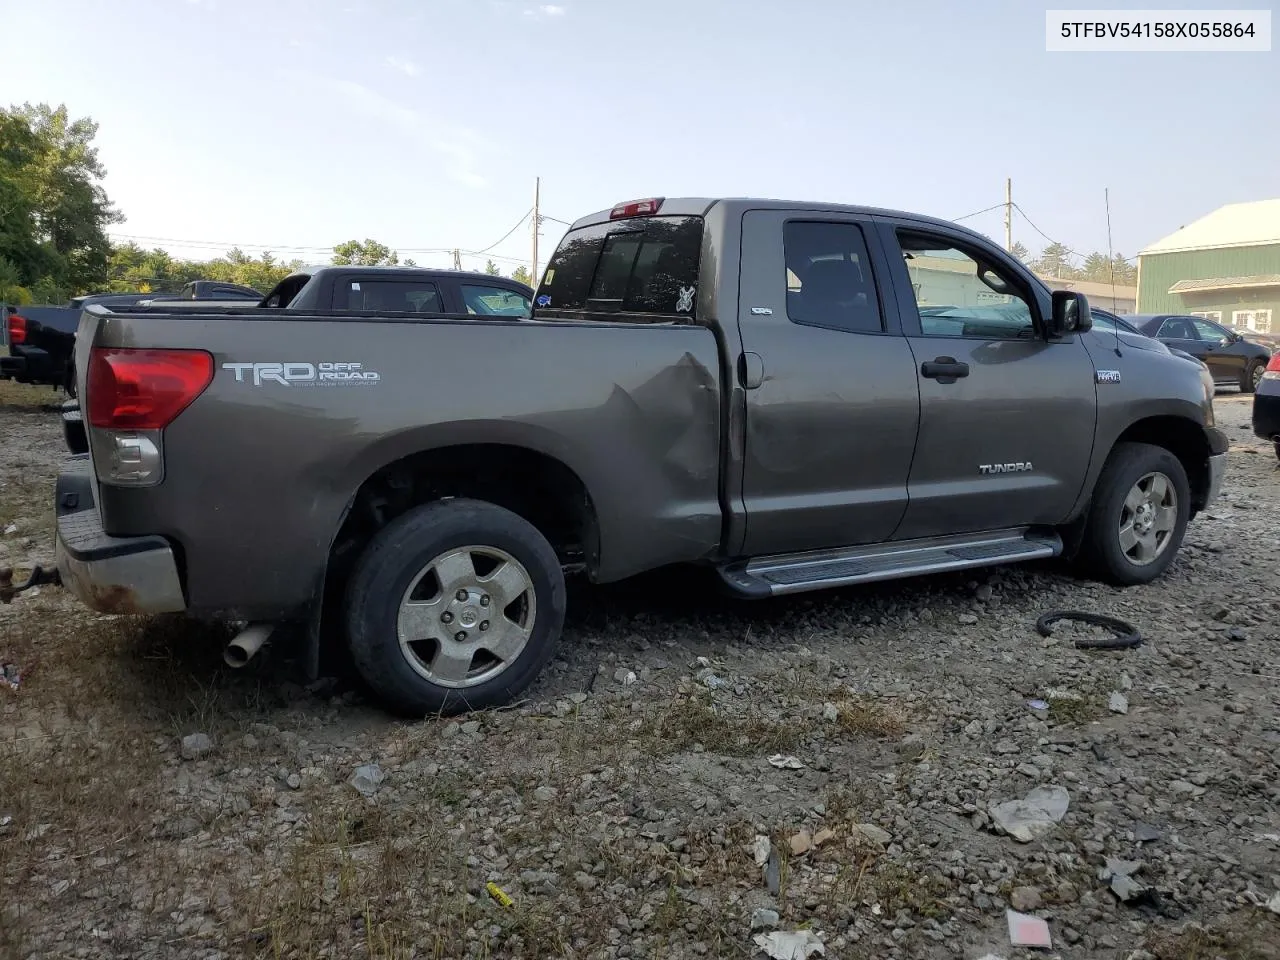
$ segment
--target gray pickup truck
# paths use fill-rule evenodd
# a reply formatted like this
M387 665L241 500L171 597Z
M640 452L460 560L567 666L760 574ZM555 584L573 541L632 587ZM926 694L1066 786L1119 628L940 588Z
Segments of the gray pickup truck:
M1219 494L1228 442L1213 423L1212 384L1200 365L1096 329L1081 294L1050 290L1013 258L978 234L951 223L898 212L828 204L728 199L649 200L626 203L575 222L545 269L531 319L374 311L85 311L76 341L91 452L70 461L56 484L57 562L63 583L94 609L111 612L177 612L249 623L227 654L243 663L271 631L289 627L308 644L312 670L335 637L347 644L357 669L389 707L419 715L503 704L525 688L551 658L563 625L567 572L611 582L673 563L710 566L728 590L748 599L1052 556L1073 557L1089 574L1120 585L1150 582L1173 561L1189 521Z

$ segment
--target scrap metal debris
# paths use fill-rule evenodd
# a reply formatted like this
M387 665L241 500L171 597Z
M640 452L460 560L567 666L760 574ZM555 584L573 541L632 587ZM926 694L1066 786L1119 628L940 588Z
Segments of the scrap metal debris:
M775 931L767 934L757 934L753 939L756 945L774 960L803 960L814 955L825 956L825 945L810 929L792 932Z
M1013 800L994 805L989 811L995 825L1019 842L1028 843L1052 831L1065 815L1069 806L1069 795L1064 787L1052 785L1036 787L1021 800Z

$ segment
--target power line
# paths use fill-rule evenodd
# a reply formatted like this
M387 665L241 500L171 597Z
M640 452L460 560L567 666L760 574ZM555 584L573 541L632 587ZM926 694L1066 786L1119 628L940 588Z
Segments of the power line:
M960 217L953 218L953 222L957 222L999 209L1005 206L1003 202Z
M533 212L533 208L530 208L511 229L506 232L500 240L477 252L481 254L486 253L498 246L511 236L528 218Z

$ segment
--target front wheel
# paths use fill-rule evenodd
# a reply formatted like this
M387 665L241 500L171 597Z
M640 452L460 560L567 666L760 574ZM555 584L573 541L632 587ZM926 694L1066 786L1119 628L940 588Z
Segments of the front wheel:
M1095 488L1086 528L1084 558L1089 572L1100 579L1120 586L1147 583L1161 576L1168 569L1184 536L1190 513L1190 488L1184 468L1176 456L1162 447L1140 443L1121 443L1112 451Z
M506 704L526 688L552 657L562 629L566 602L563 571L553 548L535 527L509 510L478 500L454 499L417 507L394 520L373 538L356 565L346 592L346 619L352 659L363 678L392 709L416 716L454 713Z
M1266 369L1266 363L1261 360L1255 360L1250 363L1241 380L1240 389L1245 393L1252 393L1256 391Z

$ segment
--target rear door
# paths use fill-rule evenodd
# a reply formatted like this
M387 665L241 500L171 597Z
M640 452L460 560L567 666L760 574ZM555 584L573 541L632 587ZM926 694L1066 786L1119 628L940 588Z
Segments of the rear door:
M1204 358L1216 380L1238 382L1242 380L1247 363L1246 348L1243 341L1234 341L1232 336L1227 330L1208 320L1200 318L1196 318L1191 321L1202 345Z
M893 277L920 396L920 427L908 485L910 501L895 540L1037 525L1055 525L1064 520L1077 500L1090 463L1096 422L1095 368L1079 334L1054 343L1045 338L1044 316L1050 299L1000 255L960 230L889 217L877 218Z
M735 359L746 400L742 487L746 518L745 554L756 555L873 543L890 538L907 510L907 482L919 419L919 394L911 351L900 331L896 306L887 281L887 267L869 217L790 210L757 210L744 213L738 320L744 354Z

